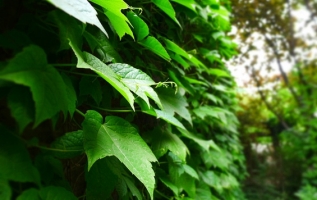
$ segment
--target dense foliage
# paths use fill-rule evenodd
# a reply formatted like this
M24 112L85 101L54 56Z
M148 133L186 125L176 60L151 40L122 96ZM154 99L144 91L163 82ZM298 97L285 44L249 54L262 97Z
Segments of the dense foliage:
M225 60L236 54L236 46L226 34L230 29L230 2L226 0L219 1L211 0L153 0L149 1L129 0L51 0L47 1L25 0L1 0L0 52L0 115L1 119L0 162L0 199L104 199L192 199L203 200L220 199L229 200L244 199L239 182L245 177L244 160L237 130L238 122L234 114L238 105L234 90L235 85L225 66Z

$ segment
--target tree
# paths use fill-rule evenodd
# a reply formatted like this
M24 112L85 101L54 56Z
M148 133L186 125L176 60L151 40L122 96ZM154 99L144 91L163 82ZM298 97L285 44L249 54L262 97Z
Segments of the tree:
M287 184L298 184L298 178L291 180L289 173L299 169L303 176L302 183L306 184L307 180L311 185L315 177L311 177L310 181L305 178L308 169L312 168L316 151L315 146L315 142L316 128L314 124L316 108L316 95L314 91L315 83L314 74L306 72L312 72L316 65L316 61L314 53L316 46L314 40L317 36L312 28L316 25L315 17L317 17L311 8L316 7L316 2L300 1L255 1L251 2L242 0L233 2L233 9L235 21L242 44L244 44L241 60L244 64L252 80L252 84L258 88L258 94L266 108L273 114L273 121L268 119L268 126L271 130L270 135L275 154L275 160L280 176L278 185L275 185L280 193L285 192L291 195L299 188ZM248 57L247 55L254 50L258 50L262 54ZM287 165L288 162L300 162L301 166L294 165L294 170L291 170L291 165ZM275 85L269 90L262 89L269 83ZM307 12L310 13L305 20L299 18ZM304 26L306 31L302 31L301 26ZM286 165L290 167L285 171ZM263 40L263 45L259 42ZM275 67L279 70L274 71Z

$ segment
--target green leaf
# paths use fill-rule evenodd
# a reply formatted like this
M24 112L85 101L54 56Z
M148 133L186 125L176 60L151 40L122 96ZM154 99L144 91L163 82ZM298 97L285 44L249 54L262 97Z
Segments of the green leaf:
M196 196L196 192L195 179L191 176L186 173L184 173L177 179L176 184L179 188L183 188L187 193L189 196L190 197L194 198Z
M136 14L132 11L129 11L127 14L127 16L133 27L133 31L135 34L137 38L137 41L141 41L142 40L147 36L149 35L149 29L146 23Z
M190 166L186 164L183 165L185 172L186 173L192 177L198 180L199 178L197 172Z
M206 151L201 153L201 155L202 159L205 164L207 168L210 168L211 166L220 168L221 169L226 170L229 164L230 164L230 160L227 157L222 151L218 151L210 150L211 151Z
M84 37L85 37L93 52L95 50L97 51L99 55L101 60L106 63L111 62L122 62L122 59L118 52L115 49L111 44L107 37L106 37L100 32L99 32L94 35L86 31L84 33Z
M109 19L112 25L115 29L120 38L121 39L126 32L129 35L133 38L134 38L133 34L128 24L130 22L129 21L126 16L122 14L121 10L123 9L127 9L129 6L122 0L113 0L109 1L99 0L89 0L99 5L105 9L105 13Z
M141 108L142 112L153 116L159 118L160 118L169 123L175 125L175 126L180 128L186 130L186 129L180 121L171 114L164 112L165 111L155 109L152 107L149 108L143 100L137 99L136 100L137 102Z
M80 95L88 95L92 97L96 103L98 105L99 105L102 99L102 92L100 83L98 79L94 77L83 76L79 84Z
M96 15L97 15L97 13L95 9L89 4L87 0L47 0L55 6L59 8L70 15L84 23L86 23L87 22L96 26L106 35L107 35L107 33L100 22Z
M196 10L197 3L193 0L170 0L172 1L182 5L188 8L196 13L197 13Z
M161 87L156 90L159 97L162 103L163 107L163 111L172 115L174 115L174 113L176 113L186 120L191 124L192 124L191 116L187 108L188 106L188 104L186 100L186 97L181 95L180 93L175 94L175 93L174 89L170 88L165 88Z
M183 49L177 45L177 44L166 38L163 38L163 40L166 46L165 48L175 53L184 57L185 58L189 59L188 53Z
M152 149L157 158L159 158L165 154L166 154L169 149L172 152L177 156L183 161L185 162L186 158L186 154L189 153L188 148L178 136L172 133L168 130L164 130L157 130L153 132L154 134L152 140Z
M121 82L132 91L144 100L150 108L150 105L149 100L147 97L151 98L158 106L162 108L162 105L160 100L157 94L153 89L154 88L150 87L156 83L151 79L152 78L140 70L133 67L127 64L116 63L114 64L110 64L109 66L120 78L120 82Z
M40 179L39 174L37 170L33 165L28 152L26 148L20 139L4 127L0 126L1 137L0 144L0 163L2 163L0 170L0 178L7 180L19 182L31 182L40 185Z
M8 180L4 179L3 178L1 172L0 173L0 199L3 200L11 200L12 193L10 185Z
M94 199L108 199L113 191L115 187L118 180L118 177L111 171L107 165L106 157L95 162L93 166L91 168L89 172L87 172L86 177L87 186L86 191L86 196L87 200Z
M139 135L134 127L126 121L121 118L113 116L107 116L104 125L102 117L100 114L94 111L88 111L85 117L85 121L83 122L84 134L84 143L85 151L88 157L88 169L90 169L97 160L109 156L116 156L145 186L153 200L154 183L155 185L154 172L150 162L157 161L152 152L144 141Z
M164 59L168 61L170 61L170 57L168 53L167 53L165 49L159 41L155 38L151 36L148 36L147 38L141 41L139 41L139 45L140 44L153 52Z
M131 192L133 196L137 197L138 200L142 200L142 196L139 190L136 186L130 179L131 178L128 178L124 176L122 176L123 179Z
M50 186L43 188L39 191L39 195L41 199L46 200L59 200L63 199L72 200L77 200L77 199L74 195L74 194L62 187Z
M76 92L72 83L70 77L62 73L61 76L63 78L65 85L67 97L67 105L70 116L72 117L76 109L76 107L77 97Z
M120 77L108 66L99 60L99 59L92 55L86 52L84 52L84 56L86 57L89 68L94 71L101 77L107 81L110 84L129 102L130 106L134 109L134 104L133 106L134 101L134 97L132 93L130 92L129 88L124 85L120 80Z
M159 168L156 170L156 174L159 179L160 179L163 184L173 191L174 195L177 196L179 195L179 190L177 186L172 182L166 174L165 171Z
M45 52L41 48L37 46L32 45L23 49L23 51L17 54L1 72L0 70L0 80L4 80L13 82L17 84L22 85L29 87L32 93L35 104L35 122L34 126L36 126L46 119L50 119L56 115L59 111L63 111L65 115L68 109L68 99L66 91L66 87L64 82L62 78L56 69L51 66L47 64Z
M181 132L183 136L192 140L202 147L204 150L208 152L210 149L210 147L214 149L215 150L220 151L220 148L215 143L213 140L204 140L189 132L186 130L177 128Z
M55 156L61 159L71 158L80 155L84 152L83 141L83 131L81 130L77 130L79 131L70 132L56 139L51 145L52 151L51 153Z
M227 73L229 72L224 71L224 70L212 68L213 69L208 69L208 74L213 75L220 77L232 77Z
M23 191L23 193L17 197L17 200L41 200L39 196L39 194L38 190L34 188L30 188L30 189Z
M34 102L32 98L32 95L28 87L25 87L17 86L12 88L8 96L8 107L9 107L11 111L11 115L14 117L18 124L19 129L19 133L22 133L24 129L29 123L33 122L35 117L34 108Z
M172 8L172 4L168 1L170 0L150 0L165 13L176 23L181 27L181 26L176 17L176 14L173 7Z

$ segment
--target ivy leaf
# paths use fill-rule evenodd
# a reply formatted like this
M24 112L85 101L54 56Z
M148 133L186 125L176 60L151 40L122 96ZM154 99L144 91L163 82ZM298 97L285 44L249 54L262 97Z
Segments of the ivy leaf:
M186 130L177 128L181 132L183 136L192 140L202 147L204 150L208 152L210 149L210 147L214 149L215 150L220 151L220 148L215 143L213 140L204 140L189 132Z
M131 178L128 178L124 176L122 176L122 178L128 187L131 192L133 196L137 197L138 200L142 200L142 196L139 190L136 186L130 179Z
M155 84L155 83L150 76L140 70L133 67L127 64L117 63L113 64L110 64L109 67L120 77L120 81L127 87L136 94L144 100L150 108L149 98L148 100L147 96L148 97L155 101L155 102L158 106L162 108L162 105L160 100L157 94L153 89L153 88L150 86Z
M84 23L86 23L87 22L96 26L106 35L107 35L107 33L100 22L96 15L97 15L97 13L95 9L91 6L87 0L47 0L55 6L59 8L70 15Z
M32 94L29 89L29 88L25 87L17 86L11 89L7 99L8 101L8 107L9 107L11 111L11 115L14 117L18 124L19 129L19 133L22 133L25 127L34 120L35 116L34 110L34 102L32 98Z
M153 132L152 145L152 149L157 158L159 158L165 154L166 154L169 149L172 152L177 156L183 161L185 162L186 158L186 154L189 153L188 148L178 136L170 132L171 131L167 129L165 130L156 130Z
M72 192L69 191L62 187L50 186L43 188L39 191L39 195L41 199L59 200L62 199L73 200L77 200L77 199Z
M188 8L196 13L197 13L196 9L197 3L193 0L170 0L172 1L182 5Z
M81 130L77 130L79 131L70 132L58 138L51 144L51 148L54 149L52 152L53 155L61 159L63 159L75 157L83 153L84 152L83 141L83 131Z
M132 93L130 92L129 88L124 85L120 80L120 78L110 67L99 60L99 59L92 55L86 52L84 52L84 56L85 56L87 61L87 65L90 69L94 71L101 77L114 87L129 103L130 105L133 109L134 111L134 104L133 106L134 101L134 97Z
M62 78L56 69L51 66L47 64L46 55L44 51L38 46L31 45L23 49L23 51L17 54L1 72L0 70L0 80L4 80L13 82L17 84L22 85L29 87L32 93L35 104L35 122L34 126L36 126L46 119L50 119L54 116L60 111L64 111L65 116L68 109L68 99L66 91L66 87L64 82Z
M181 26L176 17L176 14L174 9L171 4L169 0L150 0L165 13L176 23L181 27Z
M101 60L106 63L111 62L122 62L122 59L118 52L115 49L111 44L107 37L106 37L100 32L94 35L86 31L84 33L84 37L85 37L92 51L96 50L100 56Z
M0 199L5 200L11 200L12 193L10 185L8 180L4 179L2 178L4 177L1 177L2 175L0 174L0 195Z
M192 124L191 116L187 108L188 104L186 100L185 96L180 95L180 93L175 94L174 90L171 88L165 88L161 87L156 90L159 97L162 103L163 107L163 111L172 115L174 115L175 112L185 119L191 124Z
M165 49L159 41L155 38L151 36L148 36L146 39L139 41L139 45L140 44L153 52L164 59L168 61L170 61L170 57L168 53L167 53Z
M178 187L179 188L183 188L187 193L190 197L194 198L196 196L196 192L195 179L193 177L186 173L184 173L177 179L176 184Z
M104 158L95 162L93 166L91 168L89 172L87 172L86 177L87 184L86 195L88 200L93 199L106 199L110 196L114 189L118 180L118 177L108 168L106 159Z
M142 40L147 36L149 35L149 29L146 23L136 14L132 11L129 11L127 14L127 16L133 27L133 31L135 34L137 38L137 41L141 41Z
M120 38L121 39L126 32L129 35L133 38L134 38L133 34L128 24L130 22L129 21L126 16L122 14L121 10L123 9L127 9L129 6L122 0L113 0L109 1L99 0L89 0L99 5L105 9L105 13L106 15L109 19L112 25L115 29Z
M189 56L187 52L183 49L177 45L177 44L166 38L163 38L163 40L166 46L165 48L177 54L178 55L180 55L184 57L185 58L189 59Z
M22 194L17 197L17 200L41 200L38 193L38 190L34 188L30 188L30 189L23 191Z
M180 121L171 114L163 111L161 110L155 109L152 107L149 108L143 100L137 99L137 102L141 108L142 112L153 116L164 120L165 121L171 124L175 125L175 126L180 128L186 130L186 129Z
M134 127L126 121L119 117L111 116L106 117L104 124L101 115L94 111L88 111L85 116L85 119L83 123L84 137L84 146L88 159L88 169L90 169L97 160L109 156L116 156L145 186L153 200L153 194L155 182L153 169L150 162L157 161L152 152L144 141L139 135Z
M76 109L76 107L77 97L76 92L69 76L68 76L63 73L61 75L62 79L63 78L65 85L65 87L67 95L67 105L70 116L72 117Z
M33 165L28 152L26 148L22 142L12 133L8 130L2 126L0 126L1 137L0 144L0 163L3 163L0 169L0 178L2 179L19 182L31 182L40 185L40 178L39 174L37 170Z
M186 173L192 177L198 180L199 178L197 172L190 166L186 164L183 165L185 172Z

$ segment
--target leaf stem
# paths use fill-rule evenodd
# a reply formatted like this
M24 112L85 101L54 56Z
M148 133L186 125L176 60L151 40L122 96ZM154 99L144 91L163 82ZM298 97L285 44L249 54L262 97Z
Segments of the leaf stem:
M67 64L58 63L54 64L48 64L51 65L59 67L72 67L78 65L76 64L70 64L72 63Z
M155 188L155 192L161 196L168 200L170 200L170 198L165 195L157 190Z
M85 114L79 110L77 109L76 108L76 112L83 116L84 118L85 116Z
M59 69L59 71L60 71L73 74L85 76L99 77L99 75L91 74L83 73L75 72L64 70Z
M96 109L105 111L109 112L124 113L134 112L135 111L128 109L130 110L122 110L124 109L120 110L121 109L117 110L109 109L97 107L98 106L88 105ZM136 112L141 112L141 110L136 110Z

